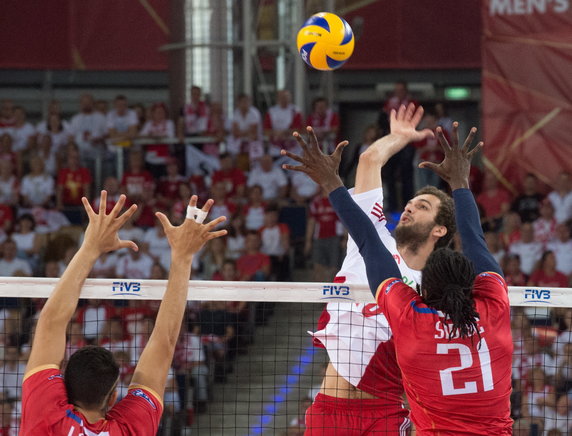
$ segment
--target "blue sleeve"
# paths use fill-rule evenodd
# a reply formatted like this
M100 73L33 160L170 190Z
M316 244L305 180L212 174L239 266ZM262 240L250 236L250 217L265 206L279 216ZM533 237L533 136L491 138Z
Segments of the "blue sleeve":
M472 193L469 189L456 189L453 193L453 197L455 205L455 215L457 227L461 238L463 252L474 264L477 274L488 271L495 272L504 277L501 268L489 251L487 247L481 225L478 209Z
M370 289L375 297L378 286L385 280L392 277L401 278L401 273L392 255L379 238L378 234L373 224L367 216L353 200L348 192L343 186L333 191L329 194L330 201L340 219L348 231L355 242L364 260Z

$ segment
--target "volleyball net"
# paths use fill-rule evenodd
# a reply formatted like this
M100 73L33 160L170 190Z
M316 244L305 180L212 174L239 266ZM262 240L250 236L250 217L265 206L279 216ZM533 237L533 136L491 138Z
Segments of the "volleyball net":
M325 303L375 303L366 285L318 283L190 281L187 308L166 388L164 400L165 410L159 435L303 435L306 410L319 390L328 360L326 352L313 344L309 331L314 331ZM512 309L512 328L514 344L512 414L518 428L528 435L565 435L572 429L572 288L510 287L509 293ZM77 312L69 327L66 357L87 344L101 345L111 350L120 366L119 397L125 395L136 363L149 337L166 284L163 280L87 279ZM0 435L17 435L21 410L21 385L38 315L58 279L2 277L0 281L0 334L2 366L0 370ZM363 350L351 350L359 355Z

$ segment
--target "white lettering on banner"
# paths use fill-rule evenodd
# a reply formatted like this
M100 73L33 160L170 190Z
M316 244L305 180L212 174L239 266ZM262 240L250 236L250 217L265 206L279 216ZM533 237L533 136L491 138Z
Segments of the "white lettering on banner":
M491 16L496 15L526 15L552 13L564 13L568 11L570 4L569 5L570 0L490 0L489 7L489 13Z

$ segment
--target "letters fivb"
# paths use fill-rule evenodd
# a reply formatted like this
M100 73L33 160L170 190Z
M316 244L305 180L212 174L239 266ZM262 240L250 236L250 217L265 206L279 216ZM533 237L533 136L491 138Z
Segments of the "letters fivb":
M349 295L350 291L350 290L349 286L345 285L324 285L323 290L323 295L326 296L345 296Z
M112 282L112 291L115 293L119 293L123 294L128 293L137 293L141 290L141 286L140 282L118 281Z
M524 294L524 296L526 300L537 301L543 301L550 300L551 296L551 291L548 289L525 289Z

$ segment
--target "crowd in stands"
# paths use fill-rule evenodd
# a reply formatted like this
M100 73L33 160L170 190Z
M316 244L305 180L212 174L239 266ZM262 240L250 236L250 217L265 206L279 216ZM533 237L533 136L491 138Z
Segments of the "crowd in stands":
M79 112L66 121L56 100L51 104L46 118L35 125L26 119L26 110L4 100L0 109L0 276L59 277L77 249L85 222L81 197L96 199L99 188L108 190L108 212L123 192L139 209L119 235L138 243L139 252L123 250L100 257L93 270L93 278L166 279L169 268L169 244L153 212L166 210L172 223L182 222L190 194L215 201L209 217L227 216L228 237L214 240L194 259L193 278L211 280L290 281L292 269L311 257L314 281L330 281L343 256L345 235L325 194L303 173L282 171L280 149L299 150L290 133L311 124L325 150L334 150L341 121L326 99L316 98L306 119L287 90L278 91L275 104L263 116L247 95L238 95L236 110L227 117L219 103L204 101L200 87L191 87L190 101L173 117L164 103L130 106L126 97L119 94L109 106L86 93L79 100ZM569 287L572 279L572 181L570 172L562 171L553 182L554 189L545 196L537 178L530 173L512 192L499 183L493 172L474 170L472 187L481 211L487 244L505 271L507 283L516 286ZM206 411L213 383L224 382L236 355L247 352L258 325L265 323L272 312L272 305L240 302L189 302L187 319L182 329L164 402L171 413L190 421L194 412ZM568 404L572 404L572 310L538 310L515 310L514 417L527 426L560 427L563 414L572 417ZM120 390L125 393L135 364L152 328L159 302L92 300L83 302L70 328L67 356L86 344L99 344L111 349L122 366ZM19 388L33 337L34 323L43 302L3 298L0 302L0 341L3 351L3 384L0 388L2 409L1 436L18 419ZM417 159L437 161L443 157L435 139L404 148L383 170L386 209L399 212L404 200L412 197L416 185L442 185L431 174L412 170ZM346 158L346 167L355 169L359 154L388 129L387 116L390 110L413 100L402 81L382 108L379 125L367 127L362 145ZM432 129L440 124L449 135L452 124L442 104L427 110L423 124ZM125 165L118 174L116 153L125 155ZM101 186L95 186L96 174L100 176Z

